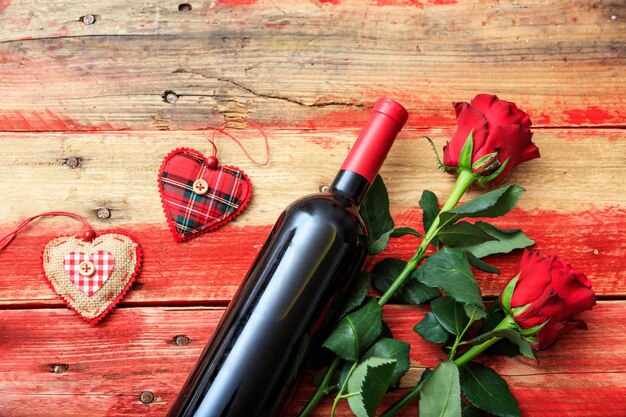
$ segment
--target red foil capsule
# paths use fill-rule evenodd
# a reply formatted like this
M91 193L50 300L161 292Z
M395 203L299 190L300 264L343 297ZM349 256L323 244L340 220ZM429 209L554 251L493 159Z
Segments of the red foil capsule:
M361 175L371 184L374 180L384 161L398 133L407 121L408 111L400 104L392 99L382 98L377 101L373 109L372 114L368 122L361 132L355 144L340 169L350 171Z

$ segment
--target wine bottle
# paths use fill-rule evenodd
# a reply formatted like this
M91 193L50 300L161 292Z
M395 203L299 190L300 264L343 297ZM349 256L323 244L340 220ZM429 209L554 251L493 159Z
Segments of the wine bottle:
M320 338L320 328L337 295L345 289L362 265L366 255L366 231L358 210L408 115L401 105L391 99L379 99L375 105L371 116L327 192L308 196L294 202L281 214L243 282L226 311L212 339L205 349L169 413L169 417L263 417L280 416L313 341Z

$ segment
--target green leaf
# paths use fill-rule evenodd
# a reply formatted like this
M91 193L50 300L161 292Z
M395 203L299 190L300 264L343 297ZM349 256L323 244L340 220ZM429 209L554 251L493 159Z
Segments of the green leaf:
M505 317L505 313L500 305L498 301L493 302L488 311L487 316L478 332L480 334L488 332L494 329ZM489 356L494 355L502 355L510 357L517 356L520 352L518 346L510 342L506 339L502 339L487 350L484 354Z
M497 239L473 224L464 221L447 226L438 233L439 240L446 245L454 247L465 247L478 245L490 241L496 240Z
M468 261L463 252L449 247L445 247L429 257L419 269L413 274L417 280L431 287L439 288L448 296L457 301L477 307L479 311L484 311L484 307L481 294L480 289L472 272Z
M446 167L442 162L438 152L436 146L431 138L427 136L423 136L429 143L432 149L435 154L437 160L438 168L444 171L451 171L455 169L457 167Z
M381 176L378 174L369 190L365 199L360 209L360 212L368 232L368 249L384 234L393 229L393 221L389 212L389 202L387 190Z
M440 292L436 289L423 284L409 277L395 292L391 299L392 302L402 304L421 304L440 296ZM379 291L384 293L400 274L406 265L406 262L395 258L385 258L374 266L371 272L372 280L372 285Z
M419 402L419 417L461 417L461 402L459 376L459 371L454 362L447 361L441 363L433 372L424 383Z
M382 330L380 336L382 338L389 338L393 339L393 335L392 331L386 322L383 319L382 324Z
M375 412L390 384L392 379L395 366L395 360L377 358L370 358L358 365L355 369L348 381L348 388L349 394L355 394L347 398L351 409L357 417L371 417L375 415Z
M458 166L462 169L472 171L472 167L473 145L474 145L473 138L473 131L470 132L464 143L459 156Z
M478 408L496 416L503 417L520 417L520 412L519 407L515 398L510 391L506 382L493 370L477 363L470 362L460 368L460 383L462 392L469 402Z
M525 329L521 329L519 330L520 334L526 338L526 339L532 343L537 343L537 342L536 338L534 338L543 328L550 320L548 320L543 323L539 325L529 328Z
M462 205L440 214L442 224L452 223L461 218L466 217L499 217L509 212L517 203L525 189L516 185L509 185L484 194Z
M433 343L446 343L450 336L450 334L440 323L432 312L428 312L425 316L414 328L415 333L416 332L426 340Z
M440 210L436 195L432 191L424 190L421 197L419 201L419 205L422 210L422 218L424 230L428 231L434 220L438 214Z
M467 405L463 404L462 407L462 417L482 417L482 414L480 410L472 406Z
M351 284L347 292L347 296L344 301L340 313L339 318L343 318L346 314L360 306L364 301L371 286L371 275L366 272L359 272Z
M381 252L387 247L390 237L401 237L407 235L412 235L418 237L423 237L423 235L413 229L409 227L399 227L388 231L382 235L375 241L371 243L368 249L368 253L372 256Z
M431 302L432 312L440 324L449 332L455 335L460 335L469 321L462 304L456 302L450 297L445 296L436 299Z
M425 236L414 229L409 227L397 227L399 228L394 228L390 236L395 238L400 237L407 235L411 235L417 237L422 238Z
M498 178L503 172L510 160L510 156L505 159L505 160L499 167L496 171L487 176L480 176L478 179L478 185L482 187L485 187L491 182Z
M395 360L395 364L390 385L392 387L397 387L398 384L401 378L407 371L410 365L410 359L409 355L410 345L405 342L388 338L382 338L372 345L363 355L361 359L364 360L374 357Z
M495 274L500 274L500 270L497 268L485 262L478 258L469 251L465 251L465 255L472 266L482 271Z
M375 299L369 299L364 306L352 313L344 317L323 344L323 346L329 349L345 360L354 362L358 360L359 355L369 347L379 336L382 330L382 311Z
M465 311L466 316L469 317L473 317L474 320L479 320L485 318L487 313L486 312L484 308L480 309L475 306L470 305L466 304L462 304Z
M497 159L498 153L494 151L493 153L487 154L482 157L476 161L472 165L472 170L476 173L482 173L493 168L499 164Z
M506 286L502 292L501 297L501 305L504 311L509 315L511 315L511 301L513 294L514 290L519 279L520 274L516 275Z
M475 226L493 238L492 240L476 244L472 244L468 243L455 246L457 248L470 252L478 258L482 258L489 255L508 253L516 249L521 249L533 245L535 241L527 237L524 232L518 229L502 229L485 222L480 221L475 223Z
M468 341L464 342L464 344L476 345L494 337L498 337L505 338L519 347L519 352L524 356L532 359L536 359L530 343L520 334L518 330L504 328L506 329L501 329L493 330L478 336Z

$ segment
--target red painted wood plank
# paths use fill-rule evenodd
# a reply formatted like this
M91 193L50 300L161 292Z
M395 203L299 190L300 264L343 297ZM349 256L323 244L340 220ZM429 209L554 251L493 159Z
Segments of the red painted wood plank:
M176 244L165 224L128 226L128 231L138 238L144 250L143 268L135 284L123 302L128 303L193 303L224 304L231 298L271 229L270 225L239 227L236 222L216 231L183 244ZM503 228L523 228L529 236L537 240L536 248L545 254L558 254L588 275L598 295L616 297L626 295L626 271L623 267L623 261L626 257L626 241L622 232L626 227L626 211L616 208L565 214L550 212L530 212L515 210L504 218L492 222ZM6 306L39 303L62 305L45 283L39 263L40 254L44 245L54 237L67 232L55 228L50 231L34 228L19 236L0 256L0 303ZM486 259L503 270L500 276L476 273L484 295L495 296L517 272L520 252L510 254ZM392 241L389 249L377 257L391 256L408 259L416 247L416 238L406 237ZM396 225L419 227L422 215L418 209L395 215ZM1 233L9 231L5 227Z
M221 316L222 309L149 307L145 308L118 308L103 322L96 326L89 325L69 311L61 309L0 310L0 345L3 351L0 366L0 408L4 417L73 416L162 416L171 404ZM623 417L626 406L626 362L622 359L626 353L626 302L602 302L593 310L582 315L589 325L589 330L569 333L551 349L539 353L539 362L518 358L490 358L485 362L502 373L521 403L524 417L589 417L596 416ZM396 336L411 343L412 372L405 382L418 378L421 367L435 365L443 355L437 346L422 341L411 329L426 312L426 308L387 306L384 316ZM312 372L304 379L292 410L291 416L313 390L309 383ZM143 390L154 394L154 401L146 405L138 399ZM186 345L176 345L174 340L177 335L186 335L191 341ZM327 401L314 416L320 417L329 414ZM351 415L343 405L338 416ZM415 415L414 408L402 416Z

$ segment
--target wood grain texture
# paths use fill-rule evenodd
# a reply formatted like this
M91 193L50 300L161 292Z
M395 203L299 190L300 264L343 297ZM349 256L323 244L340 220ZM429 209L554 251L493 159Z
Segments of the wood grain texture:
M134 235L141 244L144 252L143 269L121 304L137 305L176 304L224 305L234 294L270 231L270 226L256 226L240 227L233 224L184 244L175 244L168 227L163 224L130 227L123 230ZM623 232L626 228L626 217L623 213L618 216L609 211L587 212L567 216L551 213L535 216L518 210L495 224L507 228L523 226L524 230L537 241L536 248L545 254L558 254L588 275L597 294L611 298L624 296L626 292L626 278L623 262L626 252L623 242ZM55 228L45 233L33 231L22 234L0 257L0 303L4 308L63 304L48 287L42 274L39 259L43 246L53 238L63 233L68 233L68 229ZM501 275L476 273L484 296L496 296L517 272L521 252L486 259L501 269ZM392 242L387 251L379 255L377 259L389 256L408 259L418 246L414 238L407 237ZM408 217L395 218L398 225L413 224L422 216L417 210Z
M152 307L148 308L117 308L100 326L89 326L67 309L0 310L0 343L4 357L0 364L0 409L11 411L7 416L125 416L129 415L162 416L170 405L214 329L222 313L221 309ZM491 357L485 362L503 375L522 404L523 414L528 417L593 416L622 417L626 411L626 365L622 359L626 352L626 323L622 318L626 313L626 302L602 302L592 311L581 315L589 323L589 330L568 333L553 348L539 353L539 362L518 358ZM441 351L434 345L424 342L411 329L427 310L423 308L387 306L383 315L396 336L411 343L412 367L401 383L405 387L413 384L425 366L434 366L442 357ZM310 391L306 379L292 409L292 416ZM144 390L154 393L154 401L147 405L139 402L139 396ZM176 345L173 340L180 335L188 336L190 343L184 346ZM329 404L325 403L314 415L322 417L327 414ZM600 340L613 346L611 350L596 349ZM346 407L341 407L340 417L350 415ZM612 332L606 333L606 323L613 323ZM414 411L408 411L401 416L414 415ZM312 378L313 371L305 379Z
M611 19L621 11L622 1L552 1L520 4L512 1L406 1L277 2L197 1L190 12L178 12L179 0L132 4L119 0L110 0L91 5L62 2L7 1L0 15L0 131L35 131L146 129L162 130L197 129L233 117L248 117L265 125L310 128L325 126L360 126L374 101L383 94L397 98L414 114L408 124L423 127L451 125L450 102L468 100L477 92L492 92L514 101L533 115L536 126L624 126L626 77L622 67L625 56L624 19ZM175 91L180 97L173 105L163 101L164 91ZM78 19L88 13L97 17L94 25L86 25Z
M94 220L97 207L111 208L112 217L101 226L112 226L161 222L163 218L156 182L159 168L165 155L177 147L192 147L210 156L209 133L178 132L108 132L83 134L37 133L22 134L0 133L3 160L0 166L0 193L4 197L0 209L0 226L23 220L25 215L62 207ZM550 210L560 213L575 213L587 210L626 207L626 194L615 191L623 189L622 178L626 177L626 131L618 129L575 130L569 129L553 129L537 132L534 138L543 157L520 166L508 182L524 186L527 190L518 207L533 212ZM251 163L233 141L225 137L216 138L221 163L238 166L250 176L254 184L253 199L249 207L236 222L242 226L272 224L286 205L305 194L319 191L320 187L330 183L358 135L358 130L318 130L312 131L267 129L271 163L266 167L258 167ZM394 215L415 209L423 189L430 189L443 198L451 191L454 177L438 172L436 156L424 136L433 137L440 154L444 143L455 133L449 129L403 130L391 151L381 173L388 186ZM259 161L264 157L264 141L256 130L232 131ZM81 159L81 165L74 170L65 165L66 159L71 156ZM481 191L473 191L468 197L478 196Z
M246 160L233 142L224 139L218 142L221 161L238 165L250 175L255 186L251 204L236 221L217 231L182 244L175 243L166 226L156 184L158 168L164 155L177 146L189 146L209 152L210 146L201 132L129 132L86 134L0 134L0 145L4 149L5 163L0 166L0 177L12 179L0 183L4 203L0 207L0 232L4 234L26 217L45 211L62 209L84 214L99 231L120 228L135 235L141 243L145 254L144 265L135 285L123 302L140 304L173 303L225 304L233 295L282 209L301 195L314 192L329 182L357 134L357 130L335 132L270 130L271 163L268 168L256 167ZM494 223L505 228L523 228L537 243L536 248L547 254L558 253L589 275L598 294L612 297L626 294L626 272L622 265L626 252L622 231L626 229L626 195L617 191L623 189L622 178L626 177L626 134L618 129L602 130L545 130L535 136L544 157L520 167L511 180L528 188L517 210ZM396 225L420 228L421 214L417 204L423 189L431 189L444 198L452 187L453 177L436 171L436 159L423 134L436 138L439 145L453 133L449 130L420 130L403 132L382 171L388 186ZM57 235L79 233L79 225L73 220L46 219L29 227L0 257L0 306L61 305L60 301L45 283L38 260L43 246ZM491 260L503 270L501 276L478 274L484 295L496 296L517 271L519 252ZM388 251L380 255L408 259L415 249L416 241L409 237L393 241ZM252 150L262 150L262 142L255 130L236 132ZM96 218L98 207L107 207L113 216L105 221ZM71 169L63 163L71 155L82 160L79 168Z
M382 171L389 189L395 224L417 226L422 218L417 203L424 188L446 196L453 178L436 171L436 161L423 135L432 137L440 149L456 124L451 104L485 91L515 102L532 116L542 157L521 167L511 179L527 189L518 209L496 222L501 227L524 229L544 254L558 253L588 275L602 302L583 316L591 330L568 334L553 348L539 354L539 362L494 357L485 362L504 375L520 403L523 417L622 417L626 415L626 267L626 197L623 180L626 176L626 21L621 0L519 2L511 0L316 0L301 2L270 0L193 0L189 11L178 10L181 0L72 2L62 1L0 0L0 236L27 217L48 210L66 210L85 215L98 231L121 228L137 236L146 254L142 273L123 303L98 326L90 326L64 307L44 282L39 263L40 250L54 236L79 232L79 225L69 220L45 219L29 227L0 257L0 414L4 417L163 416L209 338L233 294L281 210L294 199L330 183L376 99L385 95L399 100L412 114ZM271 164L266 169L253 166L230 140L218 139L220 161L239 166L251 176L256 191L251 204L239 219L221 230L184 244L175 244L164 222L155 180L162 158L175 147L189 146L209 154L210 147L201 129L234 118L246 118L264 127L270 140ZM414 384L423 369L441 359L440 349L419 339L411 328L427 312L424 308L387 306L384 314L395 335L411 343L412 366L402 385ZM488 260L502 268L501 276L477 274L484 296L496 296L517 269L519 253ZM415 247L414 238L394 239L384 256L409 257ZM259 159L264 148L257 131L243 129L234 132ZM290 417L311 393L312 370L299 390ZM103 206L111 211L111 219L98 220L95 212ZM154 400L144 405L138 398L143 391L154 393ZM176 335L186 335L192 342L181 347L174 342ZM314 417L328 416L328 402L315 412ZM164 96L169 91L177 93L177 101L168 104ZM73 170L64 163L73 156L81 165ZM94 15L94 25L83 24L81 16ZM344 405L337 416L352 415ZM416 405L402 415L417 415Z

